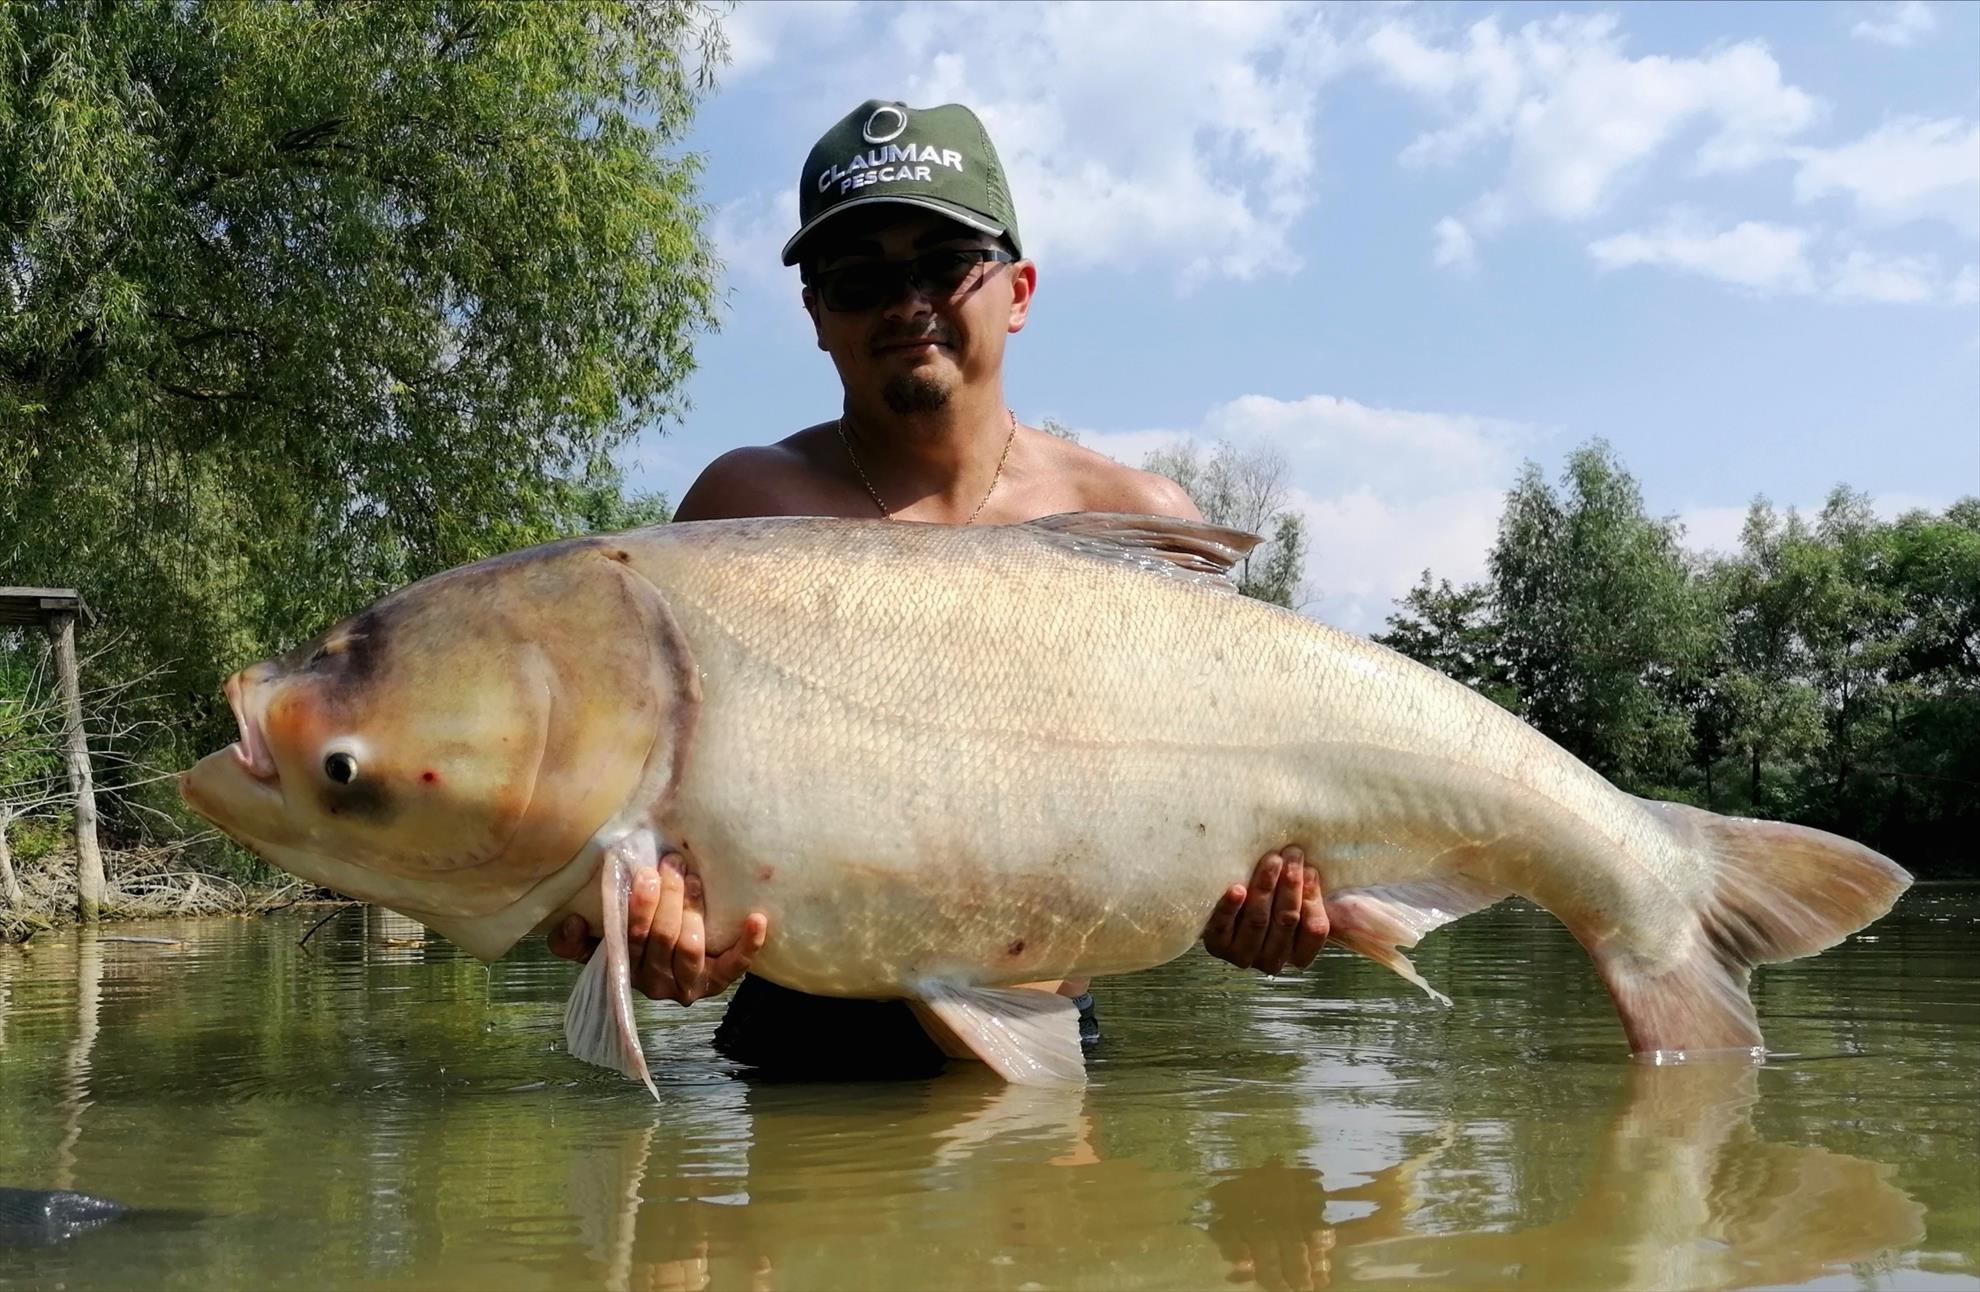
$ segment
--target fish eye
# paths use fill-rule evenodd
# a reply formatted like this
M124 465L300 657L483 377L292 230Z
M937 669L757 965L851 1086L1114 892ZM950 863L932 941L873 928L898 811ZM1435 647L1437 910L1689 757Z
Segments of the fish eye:
M358 769L357 761L351 753L339 751L327 755L324 764L324 772L331 780L341 784L349 784L356 778Z

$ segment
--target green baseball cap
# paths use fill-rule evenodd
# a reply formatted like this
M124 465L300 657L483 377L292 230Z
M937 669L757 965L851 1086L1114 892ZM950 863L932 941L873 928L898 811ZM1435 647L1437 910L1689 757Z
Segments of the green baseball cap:
M968 108L957 104L912 109L898 102L875 99L863 103L828 130L807 156L800 182L800 229L783 247L782 264L797 264L801 246L822 224L845 210L881 203L897 203L931 210L991 236L1003 236L1021 256L1013 204L1001 164L980 119Z

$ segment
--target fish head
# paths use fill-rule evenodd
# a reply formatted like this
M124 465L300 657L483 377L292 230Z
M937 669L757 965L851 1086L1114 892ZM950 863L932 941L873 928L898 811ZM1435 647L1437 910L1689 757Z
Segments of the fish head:
M696 700L691 667L665 644L671 623L652 586L583 541L453 570L393 595L285 655L244 668L223 685L240 730L237 742L201 760L180 778L186 803L242 844L295 875L418 919L491 959L560 903L533 890L569 868L603 827L634 805L642 786L667 785Z

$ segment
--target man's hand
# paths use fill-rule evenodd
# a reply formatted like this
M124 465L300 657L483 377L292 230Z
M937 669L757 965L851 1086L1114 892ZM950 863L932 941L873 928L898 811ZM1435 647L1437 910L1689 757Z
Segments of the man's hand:
M685 1006L720 993L745 972L767 938L768 916L758 911L747 916L739 941L710 958L705 945L704 911L701 881L679 854L663 854L657 869L641 869L635 876L628 904L628 948L634 987L651 999L673 1000ZM585 962L598 945L582 917L573 914L548 935L549 950L563 958Z
M1210 954L1239 967L1277 974L1289 964L1300 969L1310 965L1324 944L1330 928L1323 902L1317 868L1306 865L1302 851L1289 847L1280 852L1269 853L1258 862L1249 886L1233 885L1221 899L1204 932L1204 944Z

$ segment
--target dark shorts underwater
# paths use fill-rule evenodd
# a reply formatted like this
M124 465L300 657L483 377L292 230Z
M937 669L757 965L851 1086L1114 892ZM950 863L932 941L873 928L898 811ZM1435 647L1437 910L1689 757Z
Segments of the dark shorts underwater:
M745 976L737 985L712 1043L719 1053L756 1070L756 1075L781 1080L918 1079L940 1072L947 1060L904 1001L809 996L754 976ZM1075 998L1082 1048L1091 1051L1099 1041L1100 1031L1090 992Z

